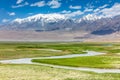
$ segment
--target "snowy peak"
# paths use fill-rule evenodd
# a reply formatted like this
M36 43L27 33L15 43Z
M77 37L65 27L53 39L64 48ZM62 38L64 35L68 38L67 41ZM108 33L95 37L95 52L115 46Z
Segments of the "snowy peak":
M63 15L59 14L39 14L25 18L21 19L19 18L12 21L13 23L16 22L20 24L22 23L29 22L35 22L39 20L46 22L57 22L57 21L66 19L67 18Z
M27 30L44 31L53 31L57 30L62 31L78 31L78 30L91 32L93 34L98 34L96 35L100 34L101 36L101 33L106 34L110 34L115 32L120 31L120 15L118 16L116 16L112 18L106 18L94 15L95 14L89 14L79 19L77 18L68 18L63 14L39 14L25 18L21 19L16 19L12 22L14 23L9 23L2 26L0 26L0 30Z
M53 13L55 14L39 14L25 18L19 19L21 18L18 18L12 21L14 23L19 23L20 24L30 22L34 22L39 21L47 23L53 22L57 22L62 20L66 21L66 20L71 18L66 17L65 15L61 14ZM84 20L87 21L93 21L103 18L92 14L89 14L79 19L74 19L76 20L72 19L70 20L72 20L76 22L80 22Z
M83 20L90 21L94 21L102 18L102 17L91 14L89 14L85 16L79 20L79 22Z

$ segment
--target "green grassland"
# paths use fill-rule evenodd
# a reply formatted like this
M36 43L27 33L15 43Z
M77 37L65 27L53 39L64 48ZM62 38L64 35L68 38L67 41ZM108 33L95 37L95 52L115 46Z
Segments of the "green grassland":
M0 60L9 59L25 58L32 57L52 56L66 55L69 54L85 54L86 49L87 50L93 51L104 52L108 54L98 56L80 57L65 59L60 59L54 60L56 59L46 60L35 60L35 62L39 62L52 64L63 65L69 66L84 67L90 67L109 68L120 68L120 43L87 43L71 42L65 43L67 42L53 43L47 43L29 42L1 42L0 45ZM78 71L72 70L59 69L37 65L22 65L4 64L0 64L0 80L119 80L120 76L120 74L114 73L115 74L108 73L104 73L100 74L91 72ZM50 49L61 50L61 52L58 52L46 50L44 49ZM66 64L63 64L63 60L64 62ZM66 62L69 61L69 63ZM43 49L45 50L40 50Z
M109 54L106 55L118 55L120 52L120 44L116 43L114 43L110 44L114 46L106 46L111 43L39 43L35 42L37 43L23 42L25 43L19 42L20 43L15 42L11 43L12 42L4 42L2 43L1 41L0 46L0 60L5 59L21 58L32 57L50 56L66 55L69 54L78 54L82 53L81 54L85 53L86 50L90 50L95 51L105 52ZM56 52L44 50L45 51L39 49L51 49L62 50L62 52Z
M56 47L57 47L56 44L58 43L16 43L18 42L14 43L8 42L6 43L0 43L0 60L7 59L12 59L21 58L36 57L51 56L56 56L63 55L72 54L74 53L70 50L64 49L65 50L61 49L62 48L64 47L62 46L60 46L60 49L58 48L59 50L63 50L60 52L51 51L45 50L40 50L43 49L57 49ZM83 52L78 52L81 53Z
M67 66L78 67L82 67L97 68L113 68L120 69L120 56L88 56L86 57L80 57L72 58L58 59L41 59L43 60L39 59L34 59L32 60L33 62L44 63L58 65Z
M48 67L36 65L13 65L3 64L5 65L0 65L0 80L119 80L120 76L120 74L115 73L117 74L106 73L104 74L105 73L100 74L89 72L78 71L72 70L59 69Z
M108 54L98 56L94 56L80 57L73 58L61 59L37 59L31 60L34 62L40 63L44 63L58 65L68 66L79 67L83 67L98 68L113 68L120 69L120 44L116 43L118 44L114 43L112 44L108 43L106 44L100 43L82 43L78 44L70 44L70 47L71 45L73 50L76 47L76 49L79 48L82 50L80 51L87 50L91 50L93 51L104 52ZM74 45L75 47L73 47Z
M8 42L6 43L2 42L4 43L0 43L0 60L5 59L21 58L30 57L34 57L49 56L56 56L60 55L75 54L79 54L81 53L82 54L86 52L83 52L87 49L89 49L93 47L95 46L90 44L88 47L86 45L88 44L83 44L79 43L81 44L75 43L28 43L30 42L26 43L20 43L22 42L16 43L18 42L14 43ZM44 51L39 49L51 49L62 50L62 52Z

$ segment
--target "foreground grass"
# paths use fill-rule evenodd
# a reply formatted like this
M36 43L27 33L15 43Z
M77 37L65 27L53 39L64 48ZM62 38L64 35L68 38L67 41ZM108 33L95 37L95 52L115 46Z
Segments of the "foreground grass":
M85 50L98 51L102 52L106 52L107 54L103 56L84 57L78 58L73 58L60 60L56 59L54 64L54 60L45 60L41 61L44 63L45 62L52 64L64 65L67 64L68 66L83 66L96 67L116 68L120 68L119 63L120 65L120 57L119 59L120 53L120 44L118 43L16 43L3 42L1 43L0 44L0 60L7 59L21 58L32 57L51 56L55 56L62 55L83 53ZM111 73L100 74L89 72L78 71L70 70L58 69L50 67L41 66L35 65L16 65L0 64L0 80L119 80L120 76L120 74L109 74ZM51 49L62 50L62 52L56 52L45 50L39 50L42 49ZM60 63L63 62L62 64ZM39 63L39 60L38 61ZM69 65L68 64L69 62ZM111 67L108 67L109 66Z
M34 57L38 57L53 56L57 56L62 55L73 54L69 51L63 51L59 52L55 51L57 52L48 50L46 49L53 49L47 45L55 44L57 43L0 43L0 60L7 59L23 58ZM43 47L46 46L48 47ZM45 50L40 50L43 49Z
M80 42L74 43L39 43L35 42L37 43L33 42L35 43L29 42L18 42L20 43L16 42L12 43L13 42L0 42L0 60L7 59L23 58L34 57L49 56L67 55L68 54L78 54L82 53L81 54L85 53L86 50L97 51L109 53L106 55L120 55L120 47L119 43L78 43ZM45 50L44 51L39 49L51 49L60 50L63 52L56 52Z
M36 57L40 57L43 56L41 57L46 56L56 56L69 54L70 53L62 52L58 52L43 50L39 50L35 49L37 50L27 49L21 49L19 50L15 49L11 49L7 50L7 49L2 50L4 49L0 50L0 60L6 59L10 59L21 58Z
M120 57L118 56L89 56L85 57L80 57L72 58L58 59L34 59L31 61L39 63L44 63L58 65L67 66L78 67L82 67L97 68L115 68L120 69Z
M88 72L77 71L71 70L58 69L54 68L41 66L37 65L4 65L6 64L2 65L1 63L0 68L0 80L119 80L120 77L119 76L120 74L109 74L111 73L104 74L100 74Z

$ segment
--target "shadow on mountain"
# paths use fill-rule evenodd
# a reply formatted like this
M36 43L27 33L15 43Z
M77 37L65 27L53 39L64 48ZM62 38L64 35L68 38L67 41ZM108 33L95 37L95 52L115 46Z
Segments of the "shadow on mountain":
M99 35L105 35L114 33L115 31L111 29L107 29L109 30L100 30L94 31L90 34Z
M34 30L37 32L43 32L43 30Z

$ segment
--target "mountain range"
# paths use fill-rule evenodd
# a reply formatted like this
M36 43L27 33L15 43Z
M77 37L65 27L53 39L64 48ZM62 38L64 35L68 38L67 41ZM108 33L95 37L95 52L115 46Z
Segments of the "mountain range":
M75 31L87 31L92 33L90 34L102 35L106 34L110 34L118 31L119 33L120 29L120 16L116 16L111 18L104 18L93 15L90 15L90 14L81 18L74 19L72 18L65 17L64 15L58 14L39 14L25 18L21 19L16 19L7 24L3 25L0 26L0 30L27 30L44 31L54 31L56 30L61 31L59 30L63 31L67 31L65 30L70 31L70 30Z
M73 38L71 39L88 39L86 38L92 39L99 37L99 38L97 39L102 38L98 36L101 36L106 38L110 37L111 38L113 37L117 39L118 37L120 41L120 35L119 37L120 31L120 15L113 17L101 17L93 15L90 14L81 18L70 18L65 16L61 14L39 14L25 18L20 19L20 18L14 20L6 24L0 26L0 31L1 35L0 36L2 39L3 35L7 37L5 37L5 39L9 39L9 38L18 36L23 35L23 36L16 39L21 39L25 38L26 40L29 34L30 39L34 38L35 34L37 35L36 38L39 37L44 36L43 32L44 33L47 35L47 40L49 36L54 36L54 38L63 39L65 39L65 37L70 37L67 39ZM62 37L57 37L60 36L61 33ZM15 31L16 32L11 32L11 31ZM34 34L33 36L32 38L32 34ZM7 35L11 35L10 36L6 36ZM29 31L31 32L28 32ZM76 35L73 35L74 34ZM71 36L72 34L72 37ZM116 36L117 35L119 36Z

